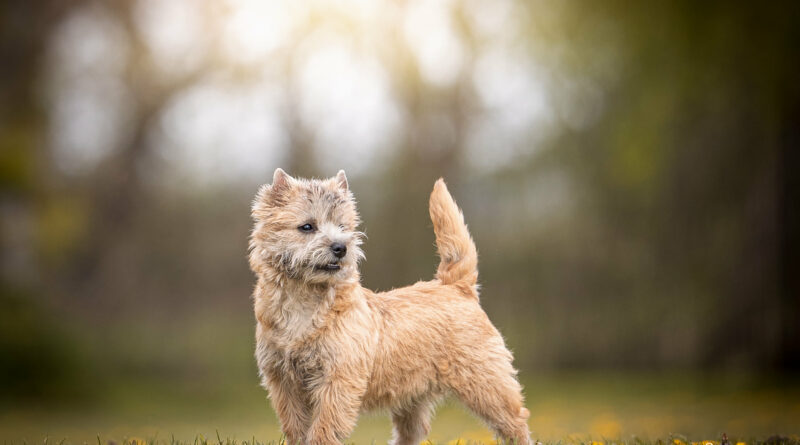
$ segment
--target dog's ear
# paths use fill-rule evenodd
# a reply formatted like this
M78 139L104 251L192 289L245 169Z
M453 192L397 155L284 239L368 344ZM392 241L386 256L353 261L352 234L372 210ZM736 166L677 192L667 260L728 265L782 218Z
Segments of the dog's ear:
M341 190L346 192L349 188L348 182L345 174L344 170L340 170L337 174L336 176L336 180L337 184Z
M271 188L273 194L281 194L290 188L291 182L294 179L286 173L283 169L277 168L274 173Z
M281 205L284 201L285 197L290 189L294 179L279 167L274 172L272 184L265 184L259 190L253 203L252 210L253 216L256 217L262 212L270 206Z

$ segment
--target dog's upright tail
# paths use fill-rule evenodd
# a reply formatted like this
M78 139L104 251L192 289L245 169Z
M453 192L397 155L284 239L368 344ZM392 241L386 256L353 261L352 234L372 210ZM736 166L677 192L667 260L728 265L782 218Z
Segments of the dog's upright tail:
M478 273L477 268L477 253L475 245L468 231L461 212L450 194L443 180L439 179L435 184L430 198L429 209L434 228L440 263L435 277L443 284L455 284L463 286L476 296L476 286Z

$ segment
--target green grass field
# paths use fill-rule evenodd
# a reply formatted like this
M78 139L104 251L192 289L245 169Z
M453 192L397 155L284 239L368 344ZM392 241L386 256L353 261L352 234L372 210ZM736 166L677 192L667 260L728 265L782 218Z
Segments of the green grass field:
M800 385L794 382L757 379L741 375L685 375L593 374L534 375L525 386L532 435L544 443L588 443L593 441L627 443L680 440L687 442L718 441L725 432L733 442L756 443L774 436L787 437L796 441L800 428ZM132 384L118 389L101 404L63 403L60 407L15 406L0 413L0 437L5 443L92 444L139 442L163 444L205 442L211 444L238 445L266 444L280 440L279 427L262 389L255 385L233 385L223 394L214 394L201 388L154 388ZM429 438L433 443L448 443L459 438L467 441L489 443L493 439L490 432L456 402L448 401L439 408ZM358 444L385 443L390 434L390 421L386 414L363 414L349 442Z

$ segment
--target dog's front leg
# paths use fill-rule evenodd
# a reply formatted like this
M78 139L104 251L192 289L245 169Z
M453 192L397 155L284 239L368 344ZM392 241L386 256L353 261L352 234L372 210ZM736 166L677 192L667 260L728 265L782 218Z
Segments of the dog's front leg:
M366 387L366 381L355 381L344 379L332 379L320 386L315 392L316 403L313 420L307 438L308 445L325 445L338 444L351 434L357 420L363 393Z
M311 410L301 394L297 389L287 382L276 381L270 383L270 397L272 401L273 407L278 415L285 438L285 445L303 445L305 442L305 433L309 427L311 415Z

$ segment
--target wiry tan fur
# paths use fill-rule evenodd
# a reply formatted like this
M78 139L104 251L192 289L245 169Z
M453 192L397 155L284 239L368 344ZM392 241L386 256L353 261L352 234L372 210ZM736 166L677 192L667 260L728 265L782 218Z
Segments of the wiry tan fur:
M250 244L250 265L258 280L253 294L256 325L256 356L263 386L267 388L289 444L337 444L350 435L361 410L389 409L394 426L392 444L417 444L427 436L435 404L444 396L452 394L486 422L506 442L530 444L525 407L510 352L478 303L476 250L460 212L442 180L437 181L430 198L430 211L441 261L434 280L377 294L361 286L358 267L362 234L356 230L360 220L343 171L330 180L294 179L278 168L270 185L262 187L255 199L252 213L255 223ZM318 269L336 260L331 251L331 243L344 243L348 249L337 272ZM311 222L315 232L306 234L297 228Z

